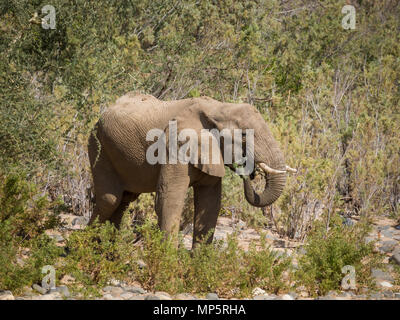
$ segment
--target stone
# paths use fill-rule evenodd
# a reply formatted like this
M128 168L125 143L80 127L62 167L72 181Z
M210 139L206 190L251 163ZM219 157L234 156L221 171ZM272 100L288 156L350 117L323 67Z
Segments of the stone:
M400 265L400 251L396 251L391 258L392 261L399 265Z
M157 296L161 299L159 300L172 300L171 296L167 293L165 292L155 292L154 296L155 295Z
M371 299L381 299L383 298L383 294L378 292L379 293L372 293L370 296Z
M390 274L379 269L371 269L371 275L374 279L378 280L382 280L393 281L393 279L391 275Z
M72 221L72 225L75 226L79 226L86 225L88 222L86 218L82 216L81 216L74 218Z
M336 297L328 295L324 296L321 296L315 299L318 300L336 300Z
M130 292L134 294L145 294L146 292L147 291L139 287L133 286L128 286L124 288L126 290L124 291Z
M394 293L394 298L399 299L400 299L400 293Z
M383 235L388 238L392 238L393 236L393 231L389 229L385 230L384 230L380 233Z
M196 296L195 298L193 295L186 293L181 293L175 296L176 301L177 300L196 300Z
M62 300L61 294L58 292L52 292L54 293L50 293L39 296L32 297L32 300Z
M387 240L389 241L383 241L381 246L380 249L381 251L385 253L389 253L392 252L397 244L397 241L391 240Z
M161 300L160 297L152 294L148 295L143 299L146 300Z
M215 293L208 293L206 296L206 300L219 300L219 298L217 294Z
M393 286L392 284L386 281L382 281L378 283L381 287L388 288L392 288Z
M103 290L104 292L109 293L115 296L118 295L122 294L124 291L125 290L120 287L114 286L107 286L103 288Z
M258 287L256 287L252 292L253 297L254 296L263 295L267 292L266 291Z
M15 299L11 291L0 291L0 300L15 300Z
M128 300L145 300L146 296L147 295L135 295ZM154 300L156 300L155 298Z
M384 291L383 293L384 297L389 298L393 298L394 295L392 291L386 290L388 291Z
M283 299L281 300L295 300L293 296L292 298L292 296L288 294L284 294L281 298Z
M270 295L266 294L264 295L260 295L253 297L253 300L275 300L278 298L274 295Z
M61 235L57 234L52 234L48 236L54 240L59 243L59 242L63 242L65 240Z
M38 292L43 295L47 293L48 291L48 289L42 287L37 284L33 284L32 287L32 288Z
M120 297L122 299L127 300L131 299L134 295L133 293L129 292L125 292L121 294Z
M59 292L62 296L67 298L70 297L70 293L68 287L64 285L63 285L56 287L57 292Z
M120 300L116 297L115 297L112 295L108 293L104 295L103 296L104 300Z

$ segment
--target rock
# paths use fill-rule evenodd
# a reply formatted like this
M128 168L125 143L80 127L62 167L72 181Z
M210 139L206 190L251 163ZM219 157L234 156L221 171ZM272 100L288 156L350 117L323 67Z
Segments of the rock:
M371 275L374 279L378 280L382 280L393 281L393 279L391 275L390 274L379 269L371 269Z
M144 295L135 295L128 300L146 300L144 299L148 296Z
M54 240L59 243L59 242L63 242L65 240L61 235L57 234L52 234L48 236Z
M68 287L64 285L63 285L56 287L57 292L59 292L62 296L67 298L70 297L70 293Z
M253 297L253 300L276 300L277 298L278 297L274 295L270 295L266 294L264 295L260 295Z
M206 300L219 300L219 298L217 294L215 293L208 293L206 296Z
M74 218L72 221L72 225L75 226L83 226L87 224L88 222L86 218L82 216L81 216Z
M394 293L394 298L399 299L400 299L400 293Z
M372 293L370 296L371 299L381 299L383 298L383 294L378 292L379 293Z
M258 287L256 287L252 292L253 297L254 296L263 295L267 292L266 291Z
M159 300L172 300L171 296L166 292L155 292L154 296L155 295L157 296L161 299Z
M108 293L104 295L103 294L103 299L106 300L120 300L116 297L115 297L112 295Z
M109 293L114 296L118 296L124 292L124 289L120 288L122 287L112 286L107 286L103 288L103 291L107 293Z
M388 288L392 288L393 286L392 284L386 281L382 281L378 283L381 287Z
M383 293L384 297L389 298L393 298L394 295L392 291L386 290L388 291L384 291Z
M387 240L389 241L384 241L382 242L382 246L380 248L381 251L385 253L389 253L393 251L393 250L397 244L397 241L391 240Z
M147 295L144 299L145 300L161 300L160 297L159 297L155 295L149 294L151 295Z
M396 264L400 265L400 251L396 251L391 258L391 261L395 262Z
M327 295L325 296L321 296L315 299L318 300L336 300L337 298L333 296Z
M32 287L32 288L38 292L43 295L47 293L48 291L48 289L42 287L37 284L33 284Z
M124 288L126 292L127 291L130 292L134 294L145 294L146 292L146 290L142 289L143 288L132 286L128 286Z
M288 294L284 294L281 298L283 300L295 300L293 296L292 298L292 296Z
M177 300L196 300L196 296L195 298L193 295L186 293L181 293L175 296L176 301Z
M125 292L121 294L120 297L122 299L127 300L131 299L134 295L133 293L129 292Z
M396 230L400 230L400 224L396 226L395 227Z
M39 296L32 297L32 300L62 300L61 294L58 292L52 292L54 293L50 293Z
M389 229L385 230L384 230L380 233L383 233L381 234L388 238L392 238L393 236L393 231Z
M0 300L15 300L15 299L11 291L0 291Z

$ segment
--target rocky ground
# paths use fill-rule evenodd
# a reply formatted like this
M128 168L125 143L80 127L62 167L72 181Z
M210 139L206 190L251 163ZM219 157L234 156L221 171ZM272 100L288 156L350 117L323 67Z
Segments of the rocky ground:
M400 265L400 227L394 220L387 218L379 218L374 223L373 231L369 235L366 242L377 240L375 249L385 255L384 263L388 266L384 269L372 269L372 275L377 285L378 291L355 295L352 291L331 292L324 296L315 299L321 300L382 299L400 299L400 286L396 286L392 263ZM130 285L117 281L112 281L109 285L102 289L102 297L96 299L105 300L189 300L198 299L215 300L220 299L216 293L209 293L203 297L185 293L172 296L165 292L148 292L138 285ZM30 288L26 288L22 296L15 296L9 291L0 291L0 300L45 300L82 299L81 295L73 294L68 287L69 279L65 276L57 287L49 291L38 285L34 285ZM220 217L218 223L215 234L216 239L226 239L227 235L232 233L236 230L238 234L239 244L242 248L247 249L251 241L260 239L260 234L255 230L246 226L246 223L240 220L236 221L226 217ZM273 249L280 253L284 252L294 257L296 262L296 255L301 254L301 244L281 239L270 230L266 230L266 239ZM294 292L278 295L270 294L258 287L253 290L253 300L281 300L312 299L301 286ZM65 237L74 230L84 228L87 222L86 218L69 215L62 215L63 220L67 223L66 232L61 233L56 231L48 233L62 246ZM191 245L191 229L189 226L185 231L184 242L188 250ZM350 224L357 222L348 218L344 222Z

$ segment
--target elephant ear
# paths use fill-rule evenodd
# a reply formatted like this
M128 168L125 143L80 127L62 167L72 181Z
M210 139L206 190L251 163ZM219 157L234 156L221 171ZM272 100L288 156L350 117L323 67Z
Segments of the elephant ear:
M176 119L172 119L164 130L166 138L167 156L167 161L170 163L180 162L182 160L192 164L196 168L209 175L219 177L223 177L225 174L224 162L219 142L213 134L208 130L204 128L200 120L181 118L183 117L177 117ZM176 147L176 151L174 156L174 144ZM176 127L176 133L173 133Z

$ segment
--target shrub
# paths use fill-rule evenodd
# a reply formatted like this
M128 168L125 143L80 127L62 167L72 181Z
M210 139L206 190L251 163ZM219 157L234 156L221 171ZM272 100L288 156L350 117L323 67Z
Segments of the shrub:
M300 257L299 262L299 268L296 273L296 277L301 284L305 286L311 295L323 295L332 290L336 290L340 289L342 279L345 275L342 272L342 268L347 265L355 267L357 288L358 290L363 285L370 284L370 269L371 265L375 260L372 254L372 244L366 244L364 239L368 229L362 222L353 227L349 227L345 226L341 223L341 219L332 219L329 230L327 232L325 225L321 223L317 223L306 242L305 249L305 254Z
M181 292L188 292L199 293L216 292L222 296L229 297L241 295L249 296L255 287L260 287L277 292L288 284L282 278L282 274L289 270L290 260L286 257L278 257L263 241L258 249L254 243L247 253L238 246L238 241L235 235L231 235L226 242L220 241L215 241L211 244L200 243L191 253L183 247L182 238L179 247L175 248L170 240L164 242L164 236L153 221L148 220L141 228L143 239L143 247L138 249L138 257L145 262L146 268L136 268L137 279L145 288L153 290L162 290L174 293Z
M64 273L71 274L77 281L77 282L89 287L94 285L103 286L111 279L120 279L128 273L131 269L129 262L131 261L131 254L134 247L131 242L133 234L126 236L125 232L119 231L110 223L101 224L96 222L82 230L74 231L68 239L66 247L68 252L63 270Z
M54 241L43 232L59 225L59 220L54 209L58 207L59 203L50 203L45 196L38 196L34 185L24 180L22 174L11 174L7 176L3 176L4 182L0 190L0 204L1 208L0 215L0 288L18 291L24 286L39 282L43 276L41 272L43 266L48 265L55 265L57 258L61 253L61 249L55 245ZM27 254L22 255L22 251L26 251Z

